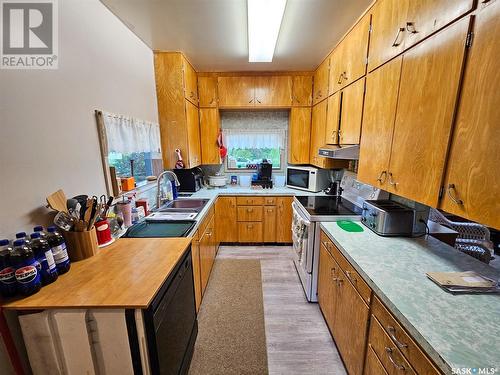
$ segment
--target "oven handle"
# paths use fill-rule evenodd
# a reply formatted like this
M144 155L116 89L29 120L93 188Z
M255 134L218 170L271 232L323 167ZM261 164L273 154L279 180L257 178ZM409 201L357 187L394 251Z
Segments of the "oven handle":
M296 202L292 202L292 208L295 213L299 216L307 227L309 227L311 224L311 222L305 218L303 214L301 213L299 207L298 209L298 205Z

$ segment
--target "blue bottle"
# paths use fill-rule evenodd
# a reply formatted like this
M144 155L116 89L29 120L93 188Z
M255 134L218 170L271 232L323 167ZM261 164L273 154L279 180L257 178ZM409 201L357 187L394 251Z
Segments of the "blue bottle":
M10 256L13 268L15 268L15 277L18 291L24 295L29 295L37 293L41 287L41 278L40 273L38 270L40 267L34 256L33 251L24 239L19 239L14 242L14 249Z
M23 239L28 243L29 243L29 238L27 234L25 233L27 232L19 232L15 234L16 240Z
M14 296L17 292L15 275L15 271L10 257L12 249L9 245L9 240L5 239L0 240L0 294L5 298Z
M47 239L52 251L56 265L59 276L69 271L70 267L70 260L68 255L65 241L62 235L58 233L55 226L47 227L48 234Z
M39 270L41 277L42 285L46 285L52 283L58 278L58 274L52 251L48 241L42 238L39 232L35 232L31 234L31 247L34 253L35 259L39 262L40 266Z
M47 239L47 235L44 231L44 227L40 225L33 227L33 232L37 232L40 233L40 238L45 239Z

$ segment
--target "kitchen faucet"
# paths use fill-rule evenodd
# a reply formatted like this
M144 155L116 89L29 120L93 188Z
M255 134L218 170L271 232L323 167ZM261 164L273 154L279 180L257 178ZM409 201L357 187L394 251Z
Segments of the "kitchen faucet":
M166 170L160 174L157 179L157 208L159 208L164 200L165 200L161 195L161 184L162 180L165 175L168 175L174 179L176 188L177 187L181 185L175 173L169 170Z

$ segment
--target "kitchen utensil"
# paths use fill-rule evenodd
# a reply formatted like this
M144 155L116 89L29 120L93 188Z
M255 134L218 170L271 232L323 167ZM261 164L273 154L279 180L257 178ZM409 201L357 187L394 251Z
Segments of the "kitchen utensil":
M71 261L76 261L85 259L90 257L96 254L98 248L96 230L97 229L93 228L89 231L85 230L80 232L72 231L68 231L62 233L64 237L68 252Z
M209 185L216 187L218 187L225 186L227 182L226 176L224 175L216 175L214 176L209 176Z
M64 211L59 211L56 215L54 219L54 224L65 231L70 231L73 227L76 220L68 213Z
M68 212L67 205L67 199L62 189L59 189L59 190L49 195L46 199L48 204L50 208L57 211L61 211Z
M175 149L175 152L177 155L178 160L176 161L175 166L176 169L181 169L185 168L185 165L183 161L180 149Z

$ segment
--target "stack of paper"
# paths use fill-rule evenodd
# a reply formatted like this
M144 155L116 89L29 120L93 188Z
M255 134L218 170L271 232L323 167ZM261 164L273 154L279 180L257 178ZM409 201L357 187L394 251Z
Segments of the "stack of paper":
M473 271L467 271L465 272L430 272L426 274L431 280L447 291L453 293L500 293L500 287L499 282L477 273Z

